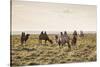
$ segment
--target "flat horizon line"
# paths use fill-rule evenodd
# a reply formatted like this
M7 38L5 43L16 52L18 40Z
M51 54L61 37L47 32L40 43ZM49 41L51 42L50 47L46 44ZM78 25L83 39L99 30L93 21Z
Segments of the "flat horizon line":
M41 31L11 31L11 34L21 34L21 32L24 32L32 34L40 34ZM49 34L59 34L61 32L65 32L63 31L45 31ZM85 33L96 33L96 31L82 31ZM68 34L70 34L74 31L67 31ZM79 33L81 30L79 31L75 30Z

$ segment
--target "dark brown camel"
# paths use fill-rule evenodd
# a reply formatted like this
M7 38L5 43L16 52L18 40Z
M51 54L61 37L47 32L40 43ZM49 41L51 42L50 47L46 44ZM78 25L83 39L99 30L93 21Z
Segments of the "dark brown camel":
M26 34L25 36L25 32L22 32L21 38L21 42L22 46L25 42L26 45L26 42L28 39L30 35L31 34Z
M77 37L78 35L76 29L73 33L74 34L72 35Z
M84 35L83 31L80 31L80 37L84 37Z
M73 33L73 37L71 43L73 46L76 46L77 40L77 33L76 29Z
M71 43L73 46L76 46L77 40L77 36L73 35L73 37Z
M45 30L45 33L42 32L44 31L42 31L39 36L39 43L43 44L42 43L42 40L45 40L45 45L47 41L51 43L52 45L53 41L50 39L49 38Z

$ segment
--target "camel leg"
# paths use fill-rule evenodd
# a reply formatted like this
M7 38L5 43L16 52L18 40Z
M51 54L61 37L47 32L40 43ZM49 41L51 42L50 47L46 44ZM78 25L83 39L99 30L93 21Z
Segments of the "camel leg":
M68 48L71 49L70 43L68 41Z
M24 42L21 38L21 44L22 46Z
M74 46L74 42L72 40L71 45Z
M21 45L23 45L23 41L21 41Z
M42 40L39 40L39 44L42 44Z
M63 43L62 46L64 45Z
M25 44L26 46L26 42L25 40Z
M60 46L60 44L62 43L58 42L59 46Z
M60 44L59 45L60 47Z
M45 41L45 46L46 44L46 39Z

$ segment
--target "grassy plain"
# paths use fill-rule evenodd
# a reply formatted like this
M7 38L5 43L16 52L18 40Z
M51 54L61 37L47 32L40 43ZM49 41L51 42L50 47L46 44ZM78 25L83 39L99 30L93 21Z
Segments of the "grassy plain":
M65 63L86 62L96 61L96 34L92 34L92 33L90 34L85 34L85 37L80 38L79 36L78 38L77 45L76 49L75 47L72 47L71 51L68 50L68 48L67 44L62 47L59 47L59 45L55 43L53 44L49 44L51 43L47 42L47 45L43 44L42 45L38 43L38 34L32 34L25 45L21 45L20 42L20 35L11 35L11 65L13 66L17 66L32 65L37 65L52 64L60 64ZM54 34L49 34L50 39L54 40L52 41L56 40L54 38ZM70 33L70 37L72 38L72 36Z

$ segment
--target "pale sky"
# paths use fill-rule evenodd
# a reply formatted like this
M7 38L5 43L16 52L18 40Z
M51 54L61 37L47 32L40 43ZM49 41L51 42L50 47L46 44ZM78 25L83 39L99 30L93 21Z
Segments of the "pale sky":
M96 31L96 11L97 13L96 8L96 6L94 5L75 5L71 4L55 3L46 3L40 2L24 1L13 1L12 6L12 30L15 31L39 31L43 30L50 31L66 31L64 30L71 31L76 30L80 31L78 30L89 31Z

